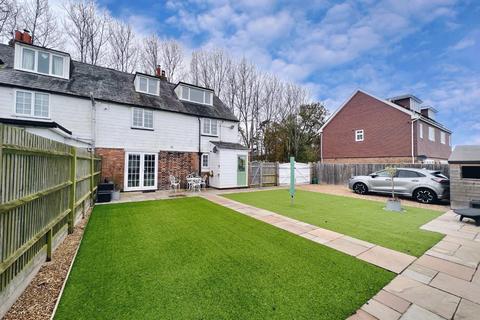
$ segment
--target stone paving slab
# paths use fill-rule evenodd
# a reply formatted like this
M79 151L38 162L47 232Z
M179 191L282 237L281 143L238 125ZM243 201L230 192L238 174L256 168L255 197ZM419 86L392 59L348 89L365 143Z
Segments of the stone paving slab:
M354 315L350 316L347 320L377 320L379 319L375 317L368 313L363 310L359 309Z
M475 271L475 269L468 267L442 259L428 255L424 255L415 261L415 265L416 264L429 268L433 270L439 271L458 278L465 280L470 281Z
M459 305L456 313L454 317L454 320L462 320L479 319L480 317L480 305L469 301L464 299L462 299Z
M379 246L376 246L366 251L358 256L356 256L360 259L376 265L396 273L400 273L412 263L416 258L407 254L399 252Z
M370 249L371 247L364 246L349 239L345 237L342 237L326 243L324 244L327 246L333 248L337 250L348 254L352 256L356 256Z
M401 275L399 275L383 289L406 300L430 311L447 319L451 319L460 301L460 298L454 295L413 280Z
M480 285L475 283L459 279L443 273L439 273L432 281L430 285L441 290L452 293L457 296L467 299L475 303L480 304Z
M402 272L402 276L403 275L409 278L426 284L429 284L433 278L437 275L438 271L427 268L414 262L414 263L407 268L407 269Z
M445 320L445 318L439 316L427 310L416 305L412 305L407 311L400 319L403 320Z
M384 290L381 290L373 299L383 304L400 313L405 313L409 307L410 307L411 303L399 297Z
M384 320L396 320L400 318L402 314L381 303L373 299L372 299L362 306L362 310L379 319Z

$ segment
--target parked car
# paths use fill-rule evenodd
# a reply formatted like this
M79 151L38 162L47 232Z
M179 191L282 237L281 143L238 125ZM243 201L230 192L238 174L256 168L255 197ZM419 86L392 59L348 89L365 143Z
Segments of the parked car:
M450 180L439 171L423 169L407 168L398 168L394 180L394 186L395 194L404 196L411 197L417 201L424 203L433 203L441 199L449 199ZM355 176L349 179L348 187L358 194L366 194L370 192L387 194L391 192L391 178L386 170L382 170L373 173L367 176Z

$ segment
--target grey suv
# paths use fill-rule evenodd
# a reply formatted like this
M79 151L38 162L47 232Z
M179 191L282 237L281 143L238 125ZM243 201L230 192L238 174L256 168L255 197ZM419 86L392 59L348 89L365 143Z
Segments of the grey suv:
M407 168L397 168L396 176L394 178L394 189L396 194L411 197L420 202L425 203L431 203L435 202L439 199L449 199L449 187L450 183L448 178L439 171L435 171L423 169ZM349 179L348 185L350 189L359 194L367 194L368 192L385 193L391 193L391 178L386 170L382 170L366 176L355 176Z

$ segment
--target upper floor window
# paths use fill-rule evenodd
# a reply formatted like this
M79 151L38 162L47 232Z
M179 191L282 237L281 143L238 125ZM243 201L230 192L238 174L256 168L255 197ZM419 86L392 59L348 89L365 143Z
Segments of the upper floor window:
M423 125L421 122L419 125L419 136L422 140L423 138Z
M20 63L16 64L17 68L24 70L57 77L68 78L67 73L65 69L67 57L63 55L52 52L22 46L18 46L18 50L20 50Z
M37 92L25 91L17 90L15 93L15 115L43 118L49 118L49 94Z
M177 96L182 100L208 105L213 105L213 92L210 90L183 85L179 85L176 89Z
M137 78L137 91L140 92L149 94L154 95L158 95L159 93L159 80L152 77L142 76L138 75Z
M445 132L441 131L440 134L440 140L442 144L446 144L446 136Z
M429 140L435 142L435 129L433 127L429 127Z
M153 111L140 108L133 108L132 119L132 128L148 129L153 130Z
M357 142L364 141L364 130L362 129L360 130L355 130L355 141Z
M217 136L218 136L218 124L216 119L203 118L205 119L203 119L202 134L208 135Z

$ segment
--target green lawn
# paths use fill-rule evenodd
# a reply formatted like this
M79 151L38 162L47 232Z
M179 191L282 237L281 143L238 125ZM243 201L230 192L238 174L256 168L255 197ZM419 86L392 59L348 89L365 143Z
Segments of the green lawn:
M321 319L345 319L376 293L395 276L390 272L215 204L200 198L180 199L97 206L90 220L56 314L55 319Z
M406 207L406 212L402 214L384 211L384 203L375 201L358 199L342 196L337 196L305 191L297 191L293 207L291 206L288 190L281 190L265 191L231 194L223 195L227 198L265 209L333 231L339 232L356 238L419 257L441 239L443 235L433 232L421 230L420 226L442 214L441 212L411 207Z

